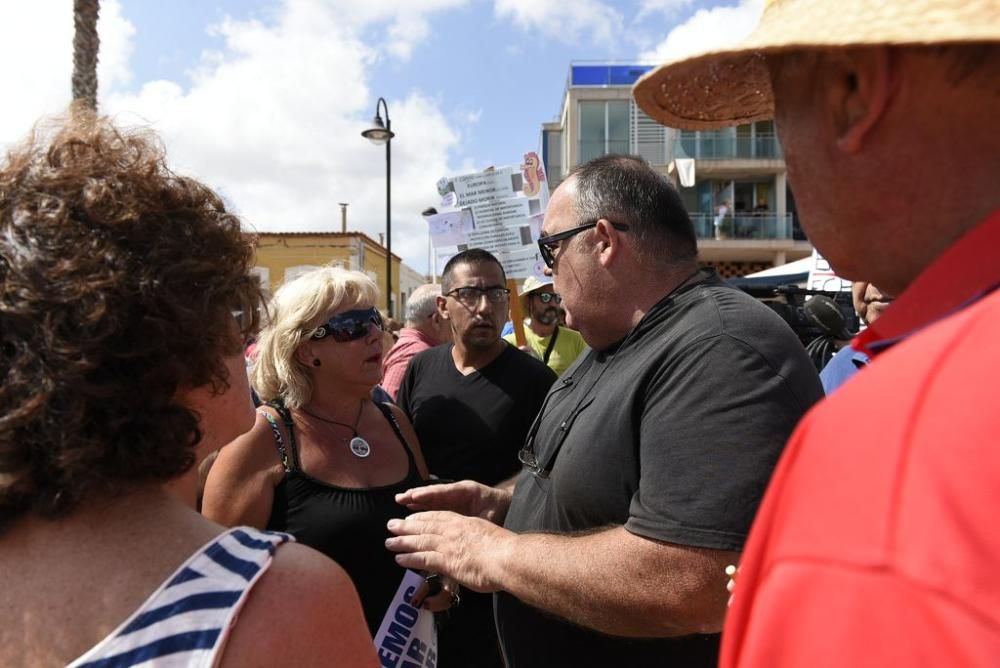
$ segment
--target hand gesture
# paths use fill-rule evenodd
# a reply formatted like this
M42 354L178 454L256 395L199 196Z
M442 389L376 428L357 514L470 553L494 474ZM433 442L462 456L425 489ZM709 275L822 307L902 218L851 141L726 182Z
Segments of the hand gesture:
M487 486L473 481L466 480L455 483L430 485L410 489L396 496L396 501L413 511L444 510L472 517L478 517L497 524L502 524L511 501L511 492Z

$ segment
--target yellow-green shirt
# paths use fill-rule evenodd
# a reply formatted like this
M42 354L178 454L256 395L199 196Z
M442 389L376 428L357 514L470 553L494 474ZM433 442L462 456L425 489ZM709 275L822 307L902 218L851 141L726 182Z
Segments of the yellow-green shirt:
M578 332L569 328L560 326L558 330L558 334L547 364L557 375L561 375L588 346ZM527 345L542 359L551 337L541 337L534 333L526 323L524 330ZM511 333L503 338L516 346L515 333Z

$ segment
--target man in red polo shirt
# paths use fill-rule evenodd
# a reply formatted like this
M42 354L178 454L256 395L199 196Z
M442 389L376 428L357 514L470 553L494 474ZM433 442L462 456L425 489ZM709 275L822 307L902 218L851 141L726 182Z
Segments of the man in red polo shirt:
M840 276L871 282L900 297L854 344L873 358L872 365L807 415L786 448L746 545L723 638L722 666L1000 666L1000 589L995 580L1000 560L1000 403L996 386L1000 379L1000 134L996 127L1000 112L1000 3L996 0L767 0L760 26L740 47L665 64L636 84L635 97L646 113L675 128L705 129L775 117L804 229Z

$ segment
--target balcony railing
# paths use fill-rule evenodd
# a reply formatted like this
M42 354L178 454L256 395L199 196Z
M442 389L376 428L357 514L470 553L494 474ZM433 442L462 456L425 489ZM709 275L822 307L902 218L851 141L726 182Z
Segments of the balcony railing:
M684 157L698 159L778 159L782 157L781 147L776 136L772 134L757 134L753 136L744 136L711 132L682 132L675 145L675 157Z
M741 240L789 240L793 238L793 214L789 213L781 215L771 212L761 212L759 213L740 213L724 216L716 235L715 215L704 213L689 213L698 239Z

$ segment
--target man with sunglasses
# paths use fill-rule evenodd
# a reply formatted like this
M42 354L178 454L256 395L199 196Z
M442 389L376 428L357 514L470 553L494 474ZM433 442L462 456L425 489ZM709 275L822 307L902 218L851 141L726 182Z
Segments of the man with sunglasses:
M531 275L523 283L520 293L524 312L527 316L524 325L524 330L527 346L536 355L558 375L562 375L586 348L586 343L577 331L559 325L559 313L562 300L560 295L553 290L551 276L541 280ZM516 338L512 332L503 338L514 345Z
M727 599L725 567L737 561L758 503L784 443L802 414L823 395L817 373L791 329L771 310L698 265L694 229L679 196L663 176L638 157L607 155L575 168L551 196L538 245L567 311L567 324L578 330L591 348L554 384L520 454L524 469L512 494L467 482L408 491L396 498L415 510L440 509L456 512L423 512L388 524L395 537L387 543L404 565L445 572L476 591L493 591L497 629L508 666L715 666Z
M445 266L441 281L443 293L436 298L439 315L450 326L454 342L419 353L411 360L398 395L398 404L412 420L431 473L446 479L473 480L492 487L510 481L519 469L518 451L556 375L540 361L504 341L499 334L508 316L510 296L503 267L493 255L482 249L469 249L454 256ZM463 593L461 606L451 612L439 638L439 668L502 667L494 629L491 595Z

